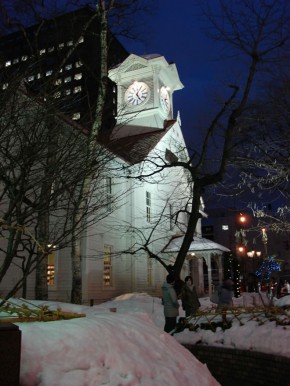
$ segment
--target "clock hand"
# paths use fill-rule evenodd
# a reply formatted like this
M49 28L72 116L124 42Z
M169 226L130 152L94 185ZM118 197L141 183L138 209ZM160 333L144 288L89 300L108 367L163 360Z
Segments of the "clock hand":
M139 95L139 91L140 91L139 89L136 93L137 98L140 100L142 99Z

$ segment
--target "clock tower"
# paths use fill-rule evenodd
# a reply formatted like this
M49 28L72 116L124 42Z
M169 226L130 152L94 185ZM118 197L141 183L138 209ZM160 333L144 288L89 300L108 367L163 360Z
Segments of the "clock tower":
M117 124L119 136L125 136L128 128L133 129L135 134L143 133L154 130L163 129L167 120L173 120L173 95L174 91L182 89L183 85L180 80L174 63L168 63L164 57L156 54L150 55L139 56L132 54L119 65L109 71L109 78L117 84Z

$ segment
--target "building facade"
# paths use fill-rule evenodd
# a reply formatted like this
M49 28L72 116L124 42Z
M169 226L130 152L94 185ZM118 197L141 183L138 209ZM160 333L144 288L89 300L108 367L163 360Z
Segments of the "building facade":
M109 45L109 65L108 100L103 127L106 134L100 138L99 146L107 149L112 156L106 167L106 172L102 182L102 192L107 212L97 223L88 218L81 235L81 247L82 297L85 304L98 303L127 292L145 292L160 297L162 283L166 275L164 267L147 252L152 252L167 264L173 263L187 223L187 217L185 213L175 221L175 214L184 207L191 193L191 184L185 169L162 169L162 164L178 160L188 160L188 154L182 133L180 113L175 119L173 114L174 92L183 89L175 64L169 62L161 55L129 55L113 37ZM55 33L51 33L53 25L44 23L43 34L35 26L27 31L31 39L27 49L17 33L0 40L2 60L1 92L7 92L21 67L21 85L26 91L26 97L38 95L44 106L47 98L54 101L54 107L61 123L84 132L94 123L95 103L98 91L99 56L91 55L93 48L96 55L98 46L93 37L98 28L93 14L86 9L60 18ZM201 220L197 225L196 232L181 274L182 280L188 273L192 275L200 295L212 291L212 266L218 282L223 278L222 253L228 249L201 237ZM64 249L55 244L55 250L48 255L47 266L48 297L52 300L69 302L72 284L71 248L67 245ZM24 270L13 263L1 283L1 296L6 296L15 280L19 280ZM35 271L26 276L26 298L35 298ZM83 25L90 20L86 33L79 27ZM205 218L204 205L201 201L200 212ZM37 32L37 45L32 44ZM15 296L21 296L21 287ZM4 248L0 259L4 260Z

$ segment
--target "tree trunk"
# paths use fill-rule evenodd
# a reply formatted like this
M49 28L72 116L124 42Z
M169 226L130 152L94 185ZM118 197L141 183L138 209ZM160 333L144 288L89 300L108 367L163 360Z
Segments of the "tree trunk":
M87 198L90 192L92 179L91 165L95 162L97 141L98 135L102 126L102 120L106 97L108 70L107 64L108 60L107 31L107 21L105 5L105 1L99 1L96 11L98 14L100 25L100 59L101 63L100 78L95 115L95 120L90 131L87 146L87 152L86 163L87 161L86 173L80 191L80 196L79 205L75 208L74 227L73 225L75 236L73 237L72 258L72 280L71 303L82 304L82 259L81 246L82 240L81 233L83 221L85 221L85 215L87 204Z

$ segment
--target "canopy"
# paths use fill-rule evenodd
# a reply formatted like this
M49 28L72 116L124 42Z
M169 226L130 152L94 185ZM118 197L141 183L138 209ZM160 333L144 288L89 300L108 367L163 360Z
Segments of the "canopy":
M225 252L230 252L230 250L224 246L208 239L200 237L194 237L194 239L191 243L190 247L188 251L189 253L200 252L204 251L213 253L213 254L217 253L219 254ZM164 249L163 252L171 253L180 251L179 250L183 241L184 236L179 236L171 239L171 240Z

